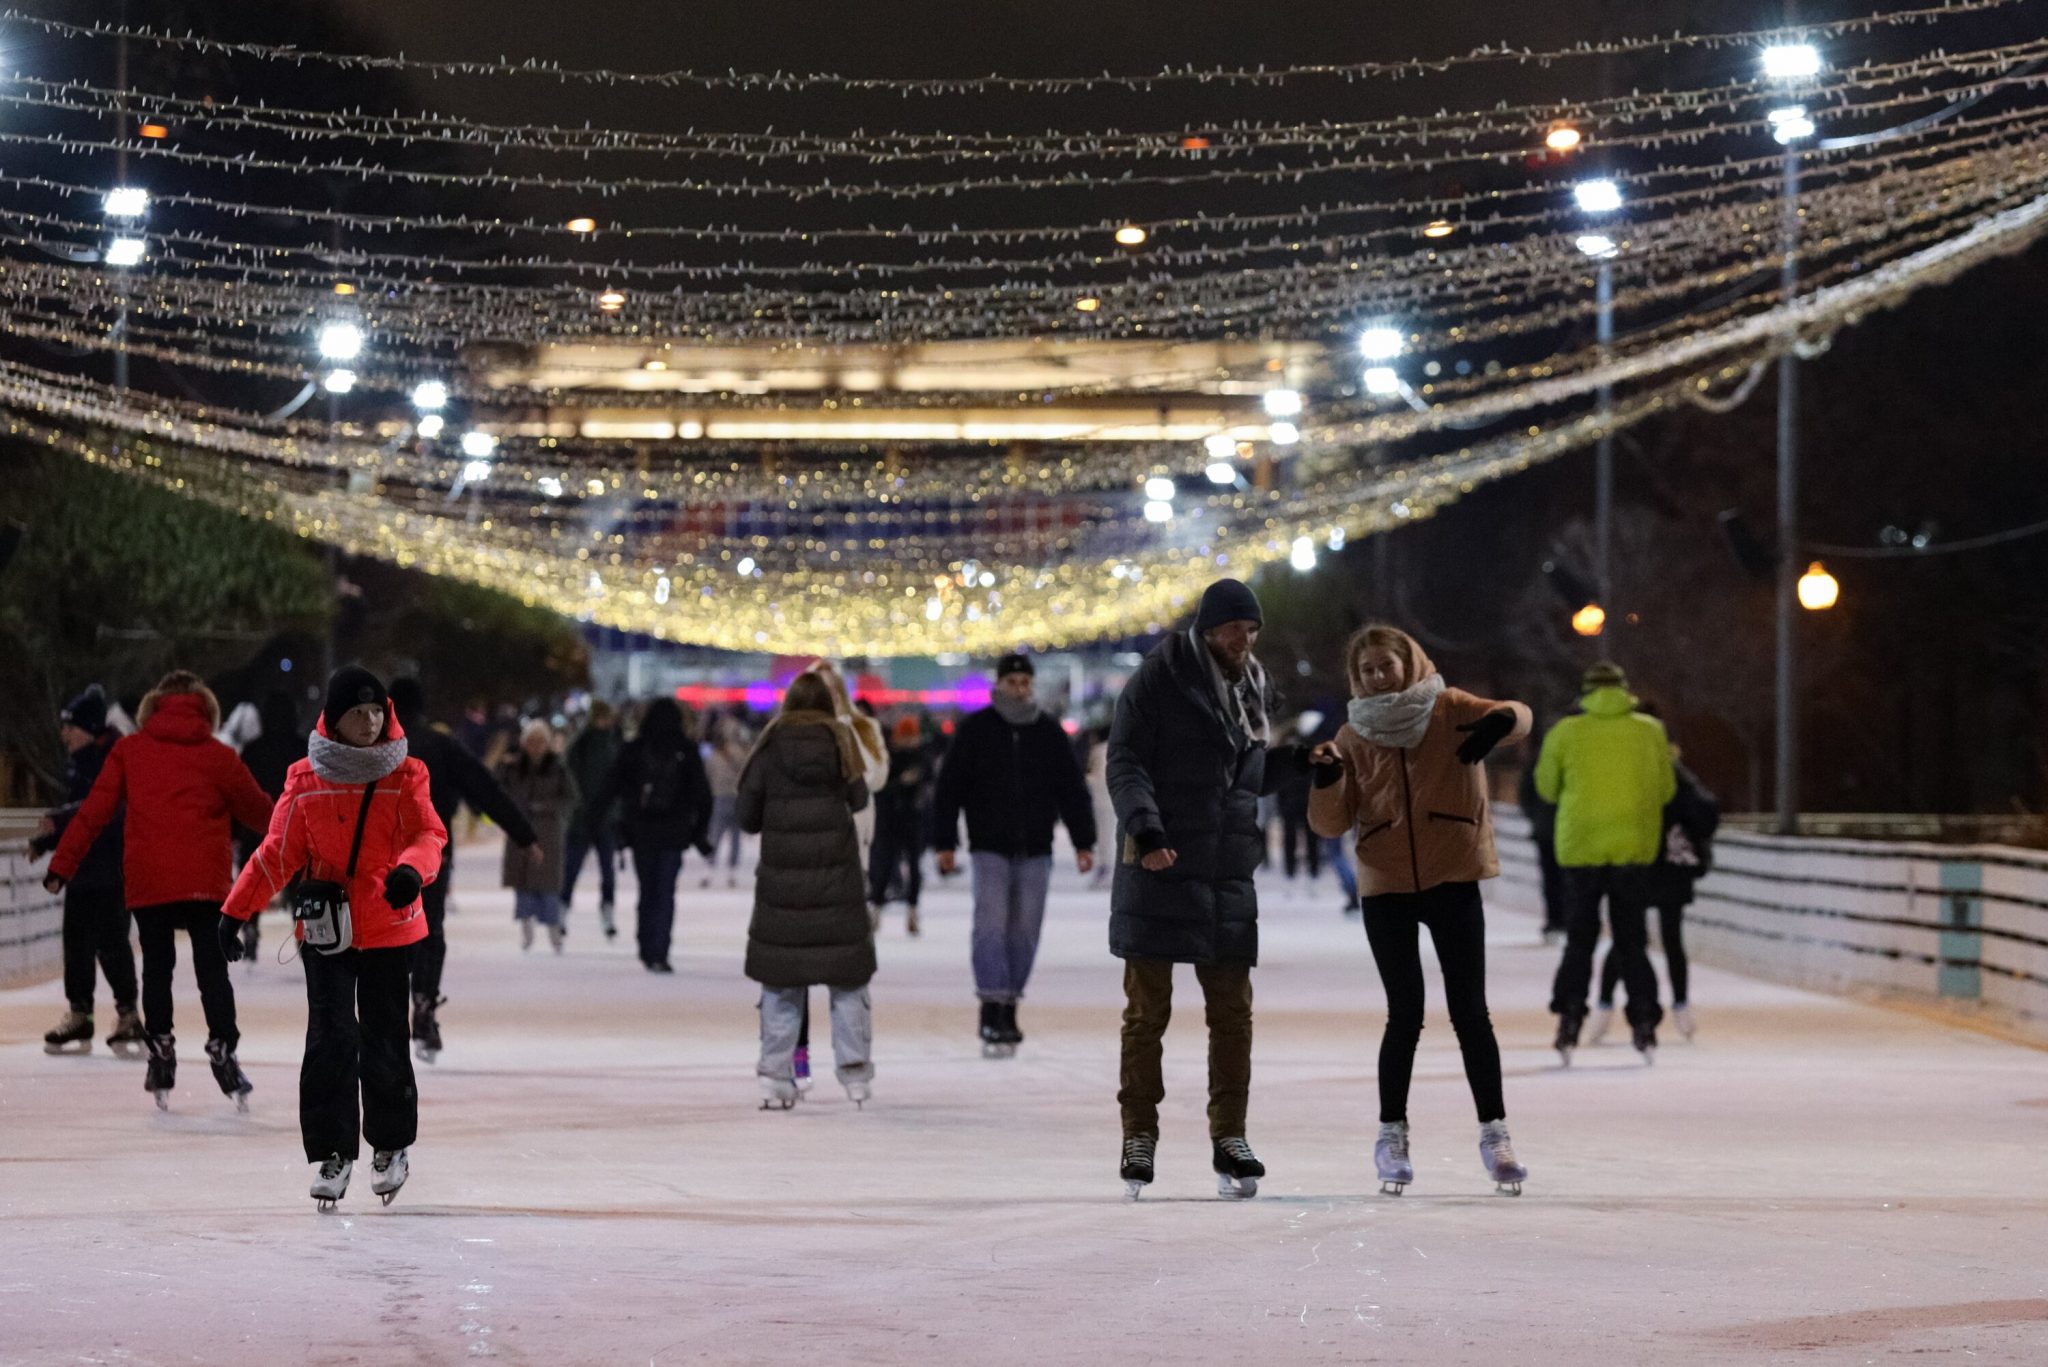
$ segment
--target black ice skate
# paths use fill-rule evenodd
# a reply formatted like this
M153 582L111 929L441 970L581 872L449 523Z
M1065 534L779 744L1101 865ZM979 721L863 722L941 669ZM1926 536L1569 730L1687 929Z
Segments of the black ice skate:
M253 1084L241 1069L231 1046L216 1037L207 1042L205 1048L213 1074L224 1095L235 1100L239 1112L245 1113L249 1110L247 1098L253 1090Z
M43 1038L46 1052L53 1055L75 1053L90 1054L94 1032L93 1016L70 1010Z
M1003 1006L998 1003L985 1001L981 1003L979 1033L982 1044L982 1053L985 1058L1006 1058L1015 1054L1015 1044L1008 1039L1003 1027Z
M1123 1142L1120 1175L1125 1183L1127 1199L1137 1201L1144 1187L1153 1182L1157 1139L1155 1134L1144 1133L1126 1137Z
M1562 1066L1570 1067L1572 1055L1578 1045L1583 1016L1570 1014L1560 1014L1554 1046L1559 1054Z
M1266 1175L1265 1167L1257 1158L1246 1141L1240 1137L1227 1137L1212 1141L1212 1167L1218 1177L1218 1195L1226 1199L1249 1199L1256 1196L1258 1179Z
M132 1006L118 1011L116 1027L106 1039L106 1043L116 1055L125 1059L142 1058L146 1052L147 1033L139 1016Z
M1646 1064L1654 1064L1657 1043L1654 1025L1647 1023L1637 1023L1632 1027L1633 1045L1642 1056Z
M438 1007L446 1002L447 998L416 994L413 999L413 1008L411 1038L414 1043L416 1057L421 1061L430 1064L436 1062L443 1045L437 1017Z
M1015 1003L1006 1003L1001 1006L998 1021L998 1028L1001 1034L1001 1042L1010 1046L1013 1052L1024 1041L1024 1035L1017 1023L1017 1007Z
M175 1042L174 1035L150 1035L146 1041L148 1053L144 1088L152 1093L160 1110L168 1110L168 1094L175 1088L176 1064Z

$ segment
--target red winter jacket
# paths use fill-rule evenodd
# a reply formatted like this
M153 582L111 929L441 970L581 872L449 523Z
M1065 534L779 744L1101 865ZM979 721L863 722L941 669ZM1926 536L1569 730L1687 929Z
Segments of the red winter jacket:
M437 877L448 837L431 803L429 775L421 761L409 757L375 784L353 881L348 882L354 947L364 949L402 947L424 939L428 931L418 898L396 910L387 903L383 889L387 874L400 863L412 868L426 884ZM343 882L367 785L342 783L319 776L309 757L292 764L263 842L244 867L224 907L225 914L245 921L260 911L296 877ZM388 708L383 743L404 737L395 713ZM316 734L327 735L323 720Z
M126 904L133 909L183 902L221 902L232 883L232 823L261 831L270 819L272 803L231 748L214 739L209 710L199 694L172 694L162 698L138 733L122 738L113 747L92 790L65 831L51 863L51 872L69 882L85 855L125 798L126 810L123 863Z

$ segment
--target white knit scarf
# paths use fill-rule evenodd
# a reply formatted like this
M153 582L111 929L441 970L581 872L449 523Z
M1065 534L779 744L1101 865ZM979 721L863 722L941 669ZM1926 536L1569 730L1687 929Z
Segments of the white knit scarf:
M1352 699L1348 706L1348 721L1353 730L1370 742L1391 748L1410 749L1419 744L1425 735L1437 700L1446 686L1440 673L1434 673L1400 691Z

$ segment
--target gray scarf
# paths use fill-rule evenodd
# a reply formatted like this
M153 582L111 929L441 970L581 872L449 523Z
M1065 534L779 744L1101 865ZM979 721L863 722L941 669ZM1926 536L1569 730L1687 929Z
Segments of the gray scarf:
M1435 705L1445 686L1441 673L1432 673L1417 683L1397 692L1352 699L1348 706L1348 721L1353 730L1370 742L1391 748L1411 749L1420 743L1426 733Z
M1035 698L1022 700L1016 699L1007 694L998 692L992 696L992 705L1002 719L1013 726L1025 726L1034 723L1043 714Z
M1255 742L1270 741L1266 711L1266 678L1263 668L1255 658L1248 660L1246 674L1241 680L1232 681L1226 676L1221 665L1196 631L1191 634L1196 650L1204 661L1219 701L1227 726L1241 751Z
M324 780L353 786L377 782L398 769L408 757L408 741L403 737L366 747L357 747L338 742L315 731L308 738L308 758L315 773Z

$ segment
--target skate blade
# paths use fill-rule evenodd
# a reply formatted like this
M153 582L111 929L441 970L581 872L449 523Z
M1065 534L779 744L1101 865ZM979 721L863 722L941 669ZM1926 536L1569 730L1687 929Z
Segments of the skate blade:
M759 1109L763 1111L788 1111L794 1108L795 1100L793 1099L781 1100L763 1099Z
M156 1107L161 1111L167 1111L169 1091L165 1090L158 1090L153 1092Z
M376 1193L378 1195L382 1205L387 1208L393 1204L399 1193L397 1189L392 1191Z
M1518 1181L1510 1181L1508 1182L1498 1182L1496 1188L1497 1194L1512 1197L1520 1197L1522 1193L1522 1183Z
M1655 1046L1647 1048L1640 1048L1638 1051L1642 1058L1646 1066L1655 1064Z
M1565 1068L1569 1068L1572 1062L1573 1050L1569 1048L1559 1048L1557 1051L1560 1057L1560 1067Z
M46 1054L54 1056L72 1054L85 1055L91 1052L91 1040L53 1044L45 1041L44 1047Z
M146 1057L146 1050L142 1045L134 1043L108 1041L108 1048L118 1058L129 1060L140 1059Z
M317 1211L324 1214L333 1212L336 1208L339 1198L327 1197L313 1197Z
M983 1045L982 1054L985 1059L1005 1059L1014 1057L1017 1051L1017 1045L989 1043Z
M1402 1196L1407 1183L1402 1181L1382 1180L1379 1194L1387 1196L1398 1197Z
M1127 1201L1135 1202L1139 1200L1148 1183L1132 1179L1125 1179L1125 1196Z
M1248 1200L1256 1197L1258 1186L1258 1178L1234 1178L1227 1175L1218 1174L1218 1196L1227 1200Z
M440 1050L431 1049L424 1046L415 1048L415 1056L419 1061L430 1064L436 1064Z
M250 1110L247 1092L236 1093L235 1098L238 1114L248 1114Z

